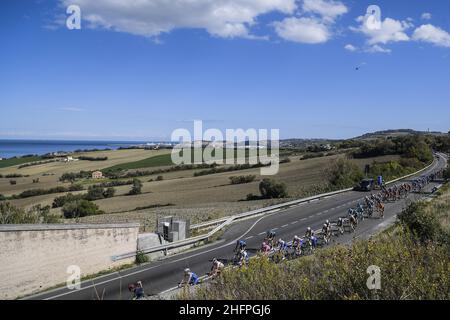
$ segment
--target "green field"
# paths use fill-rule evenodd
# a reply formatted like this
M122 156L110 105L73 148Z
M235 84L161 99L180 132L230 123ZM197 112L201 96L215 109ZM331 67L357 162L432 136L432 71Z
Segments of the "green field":
M117 165L104 169L104 171L115 170L121 170L119 169L125 170L145 168L153 167L168 166L173 165L170 152L169 154L164 154L133 162L125 163Z
M42 160L43 158L39 156L29 156L31 157L15 158L14 158L3 160L0 161L0 168L4 168L12 166L20 165L26 163L38 161Z

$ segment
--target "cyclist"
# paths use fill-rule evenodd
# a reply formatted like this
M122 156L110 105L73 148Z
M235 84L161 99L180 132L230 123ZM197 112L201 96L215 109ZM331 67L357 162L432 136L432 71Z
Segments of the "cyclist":
M268 255L271 249L269 245L265 242L263 242L262 245L261 249L262 253L267 255L267 253Z
M246 241L244 240L238 240L236 244L236 248L235 246L234 252L239 252L244 249L245 251L246 247Z
M310 239L314 236L314 231L310 228L312 227L308 227L305 233L305 238Z
M344 221L342 217L340 217L337 222L337 226L339 230L340 234L344 234Z
M270 229L267 233L267 244L271 247L275 246L274 245L275 238L276 234L275 231L271 230Z
M278 241L278 251L285 251L288 249L288 245L285 240L280 239Z
M139 281L135 284L130 284L128 287L129 290L132 294L132 300L137 300L141 299L145 296L143 286L141 281Z
M179 287L181 287L189 285L197 285L199 282L199 277L193 272L188 268L187 267L184 271L184 277L180 284L179 283Z
M215 257L213 260L213 263L210 274L211 277L214 277L220 274L220 273L223 269L224 268L224 264L217 259Z
M238 264L240 266L247 265L249 261L249 257L247 252L244 248L243 250L241 250L240 254L240 258Z
M323 240L324 238L325 243L328 243L330 239L330 228L329 224L325 223L322 228Z

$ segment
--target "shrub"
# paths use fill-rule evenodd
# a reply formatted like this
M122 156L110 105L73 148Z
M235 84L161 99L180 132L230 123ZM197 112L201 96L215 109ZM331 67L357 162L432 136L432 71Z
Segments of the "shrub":
M148 262L149 260L148 256L141 251L138 251L136 255L136 264L140 264Z
M94 203L84 199L82 200L78 200L66 203L63 207L62 210L65 218L75 218L93 215L102 214L103 212L99 210L99 207Z
M324 157L325 155L326 154L322 152L319 152L315 153L307 153L302 156L300 160L305 160L315 158Z
M84 187L82 185L78 184L72 184L74 185L70 185L68 189L68 191L72 191L71 192L84 190Z
M18 183L14 180L11 180L9 181L10 185L15 185Z
M278 183L271 179L266 178L261 181L259 185L259 189L261 194L261 197L266 199L279 198L283 198L287 197L287 192L286 185L283 183Z
M96 185L91 185L93 186L89 186L87 195L86 195L85 199L91 201L102 199L105 197L104 194L104 188L100 186Z
M52 207L55 208L63 207L66 203L75 201L85 199L86 195L82 194L78 195L75 195L71 193L69 193L69 194L55 198L52 204Z
M108 160L108 157L104 156L106 157L93 157L83 156L79 156L78 158L79 160L92 161L104 161Z
M27 210L13 206L11 203L8 202L4 203L0 203L0 224L22 224L45 223L54 223L59 221L58 217L50 214L50 207L48 206L42 207L41 205L37 205L28 210Z
M137 195L142 193L142 182L138 179L134 178L136 179L133 179L133 185L129 193L129 195Z
M248 201L256 200L260 200L262 198L259 196L257 196L252 193L248 193L250 194L247 194L246 199Z
M27 175L17 174L8 174L4 176L6 177L4 178L18 178L27 177Z
M245 176L235 176L229 177L231 184L241 184L250 183L254 181L256 177L255 175L247 175Z
M160 176L157 176L156 181L162 181L164 179L162 175L158 175Z
M291 161L291 159L287 157L282 159L278 162L281 164L286 163L290 163Z
M106 189L103 194L105 198L110 198L114 197L115 193L115 189L112 187L110 187Z
M343 158L340 158L333 161L330 166L326 170L326 175L330 184L338 188L346 188L352 186L363 178L363 174L357 165L348 160Z
M443 238L444 232L442 229L437 216L426 211L424 204L413 203L398 216L400 223L413 233L421 242L436 241L441 241Z

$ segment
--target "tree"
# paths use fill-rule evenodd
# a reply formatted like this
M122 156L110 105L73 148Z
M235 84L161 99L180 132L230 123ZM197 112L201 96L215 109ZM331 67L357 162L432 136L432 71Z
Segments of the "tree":
M103 194L105 198L109 198L114 197L115 193L115 189L112 187L110 187L106 189L103 193Z
M131 191L128 193L131 195L137 195L142 193L142 183L139 179L135 178L134 180L133 178L133 185Z
M43 207L40 205L33 206L31 209L27 210L13 206L11 203L8 202L4 203L0 203L0 224L24 224L47 223L54 223L59 220L57 216L50 214L50 207L48 206Z
M82 200L78 200L66 203L63 207L62 210L65 218L75 218L93 215L100 214L104 213L98 209L100 208L94 203L84 199Z
M86 200L90 200L91 201L101 199L105 198L104 197L104 188L101 186L97 185L93 185L88 188L88 192L86 196Z
M283 183L278 183L271 179L266 178L261 181L259 185L259 188L262 198L270 199L273 198L283 198L287 197L287 192L286 185Z
M355 164L349 160L342 158L338 158L340 159L335 160L326 171L328 181L331 185L339 188L343 188L350 187L359 181L363 178L363 174L359 167Z

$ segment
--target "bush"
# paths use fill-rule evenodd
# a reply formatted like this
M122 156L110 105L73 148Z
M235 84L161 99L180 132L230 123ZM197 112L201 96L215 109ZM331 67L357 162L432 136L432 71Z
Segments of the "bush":
M3 201L7 199L3 194L0 194L0 201Z
M103 212L99 210L99 207L94 203L84 199L82 200L78 200L66 203L62 208L63 214L65 218L75 218L93 215L102 214Z
M115 193L115 189L112 187L110 187L106 189L103 194L105 198L110 198L114 197Z
M80 160L91 161L104 161L108 160L108 157L104 156L106 157L91 157L85 156L81 156L77 158Z
M63 207L66 203L71 202L75 202L73 201L85 199L86 195L85 194L75 195L71 193L69 193L69 194L55 198L52 204L52 207L55 208Z
M262 198L259 196L257 196L252 193L248 193L250 194L247 194L246 199L248 201L259 200Z
M104 188L100 186L96 185L91 185L93 186L89 186L87 195L86 195L85 199L91 201L102 199L105 197L104 194Z
M229 177L231 184L241 184L250 183L254 181L256 177L255 175L247 175L245 176L235 176Z
M148 262L149 260L148 256L141 251L138 251L136 255L136 264L140 264Z
M281 164L286 163L290 163L291 161L291 159L287 157L282 159L278 162Z
M143 186L142 182L138 179L134 178L136 179L133 179L133 185L129 193L129 195L137 195L142 193L142 186Z
M326 169L326 174L329 183L333 186L337 188L346 188L351 187L361 180L363 178L363 174L357 165L346 159L340 158L333 161L329 168Z
M55 223L59 220L57 216L50 214L50 207L48 206L42 207L41 205L37 205L28 210L27 210L13 206L11 203L8 202L4 203L0 203L0 224L23 224L46 223Z
M301 160L305 160L315 158L324 157L325 155L325 153L321 152L317 152L319 153L308 153L303 155L300 159Z
M158 177L157 175L156 181L162 181L164 179L163 176L159 175Z
M18 183L14 180L11 180L9 181L10 185L15 185Z
M283 300L396 300L410 299L431 300L448 300L448 289L450 285L450 275L448 271L449 260L444 248L432 245L426 246L417 246L410 239L408 234L404 235L400 233L394 237L382 237L374 241L358 241L351 247L339 246L318 251L314 256L276 265L264 257L251 260L248 268L234 269L227 269L222 272L220 281L214 282L180 298L193 299L262 300L266 299ZM368 290L366 284L368 277L366 270L371 265L377 265L381 270L382 281L381 290Z
M416 236L421 242L425 243L431 241L442 241L444 236L444 232L442 228L436 215L426 211L425 209L426 205L417 203L413 203L398 216L400 223L404 226Z
M266 199L279 198L283 198L287 197L287 192L286 185L283 183L278 183L271 179L266 178L261 181L259 185L259 189L261 194L261 197Z
M82 185L78 184L74 184L70 186L69 185L68 191L72 191L71 192L84 190L84 187Z

